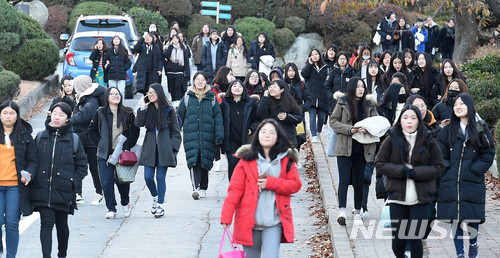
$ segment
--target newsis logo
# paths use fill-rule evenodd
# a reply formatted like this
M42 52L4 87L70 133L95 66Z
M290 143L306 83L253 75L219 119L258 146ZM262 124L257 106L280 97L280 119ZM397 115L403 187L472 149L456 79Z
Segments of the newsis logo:
M370 220L361 225L353 225L351 230L350 239L373 239L374 237L377 239L394 239L393 233L397 233L400 239L421 239L424 237L429 220L422 220L419 226L418 220L401 220L399 230L399 232L396 232L396 220L387 221L379 220ZM435 220L431 222L431 231L427 238L428 240L437 239L447 239L445 238L453 239L457 228L460 224L457 220L449 221L439 221ZM477 237L478 233L476 229L468 226L468 223L481 223L477 220L465 220L460 226L464 232L464 236L458 236L458 239L467 239ZM406 235L405 229L409 226L409 230Z

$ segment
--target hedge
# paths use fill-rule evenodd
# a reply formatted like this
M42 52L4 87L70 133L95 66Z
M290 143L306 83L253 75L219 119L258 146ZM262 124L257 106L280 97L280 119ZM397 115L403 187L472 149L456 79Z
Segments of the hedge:
M239 19L234 22L234 25L238 32L242 34L246 42L249 42L257 40L258 34L262 32L266 32L269 37L270 41L273 42L273 37L272 32L275 28L275 24L268 20L263 18L249 17L244 17L246 18Z
M305 29L305 20L302 18L295 16L290 16L285 19L285 28L287 28L289 29L297 35L304 31Z
M3 56L2 59L5 68L16 73L24 80L38 81L48 76L53 74L56 70L59 59L59 49L51 39L32 39L26 41L22 48L18 52Z
M19 13L21 18L23 28L24 28L26 34L26 38L27 40L34 39L50 39L49 37L41 25L35 20L31 17L23 13Z
M278 49L280 53L284 54L284 52L290 48L294 42L296 38L294 33L288 28L283 28L273 31L274 42Z
M122 13L119 8L112 4L104 2L85 2L79 4L75 7L71 13L68 24L68 27L71 32L73 31L77 20L80 15L93 15L97 14L104 15L119 15Z
M0 103L7 100L11 100L18 95L20 91L19 88L21 81L20 77L16 74L10 71L4 70L0 65Z
M25 32L22 26L21 19L19 13L15 7L8 3L4 0L0 0L0 55L9 53L14 52L20 49L24 43L25 39Z
M487 123L488 127L491 128L495 125L496 125L500 118L500 98L495 98L490 100L478 102L475 103L476 109L479 114L483 120Z
M157 25L159 32L164 33L162 34L167 34L169 30L169 24L167 20L157 12L149 11L144 8L140 7L134 7L129 10L129 14L133 19L139 33L142 34L142 32L148 31L150 23L154 23Z

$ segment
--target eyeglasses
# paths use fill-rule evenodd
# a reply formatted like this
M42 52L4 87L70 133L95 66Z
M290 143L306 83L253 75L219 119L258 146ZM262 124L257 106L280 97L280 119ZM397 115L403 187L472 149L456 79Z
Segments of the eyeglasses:
M120 93L110 93L109 95L113 97L115 97L120 96L121 97Z
M195 79L196 82L204 82L207 80L203 78L198 78L200 79Z

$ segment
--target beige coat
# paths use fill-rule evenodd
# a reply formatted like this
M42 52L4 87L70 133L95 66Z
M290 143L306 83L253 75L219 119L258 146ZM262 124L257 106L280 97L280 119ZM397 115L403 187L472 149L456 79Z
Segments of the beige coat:
M333 97L337 100L337 104L334 109L333 113L330 117L330 126L338 135L335 152L335 156L351 156L352 148L352 137L351 130L353 127L352 114L347 103L347 99L345 94L341 92L336 92ZM364 154L366 162L373 162L375 158L376 144L374 143L364 145ZM376 108L376 100L373 95L366 95L369 117L378 115Z
M233 44L228 52L226 66L232 69L233 75L237 77L244 77L247 75L248 71L249 65L243 51L243 45L242 47L238 47L234 44Z

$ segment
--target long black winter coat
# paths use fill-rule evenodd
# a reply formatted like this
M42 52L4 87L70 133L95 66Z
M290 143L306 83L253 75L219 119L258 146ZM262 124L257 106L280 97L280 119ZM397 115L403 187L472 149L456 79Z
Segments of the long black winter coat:
M325 92L322 92L322 94L326 92L326 94L330 99L329 108L328 113L332 113L336 105L337 101L333 98L333 94L338 91L346 93L349 80L354 76L355 76L355 72L352 66L348 65L347 64L346 69L342 70L336 65L333 70L330 71L326 79L325 84Z
M325 94L325 81L327 78L329 70L326 64L320 67L307 63L303 69L302 68L301 74L305 81L305 87L309 89L311 99L311 103L309 107L316 107L328 113L329 109L329 104L331 100L333 95L329 95Z
M387 34L388 35L392 36L397 25L398 21L397 19L391 22L386 18L383 18L380 23L380 30L377 30L381 37L381 43L388 46L395 44L392 37L389 41L386 39Z
M244 99L239 100L245 102L243 118L242 133L242 144L246 144L249 143L249 128L253 133L257 126L256 112L257 108L257 101L248 96ZM230 112L231 106L230 102L234 102L234 100L228 98L222 97L221 108L224 127L224 133L223 148L225 151L229 151L230 132L231 132L230 126L231 124L231 110Z
M270 55L274 58L276 59L276 54L273 43L269 43L261 47L259 47L259 45L257 41L252 41L251 43L251 47L248 53L247 54L247 61L251 64L251 68L257 70L259 70L260 57L264 55ZM253 60L249 58L253 57Z
M428 50L430 55L431 54L430 51L435 47L439 47L437 43L438 43L439 28L437 24L435 23L434 23L430 26L432 27L426 26L426 27L428 31L428 40L425 44L426 49L426 53Z
M167 119L169 126L158 131L158 133L154 130L147 129L142 148L139 164L140 165L152 167L156 167L155 158L157 153L158 155L159 165L167 167L177 167L177 154L179 150L181 142L181 138L178 121L174 108L170 108L170 112L168 114L169 118ZM137 117L134 122L136 127L141 127L146 125L146 116L147 110L137 110ZM154 104L149 106L154 108ZM178 108L183 108L180 104Z
M104 65L108 61L110 62L106 67L105 71L106 71L108 80L126 80L126 74L127 70L131 67L131 61L127 55L124 56L117 53L118 51L112 46L107 52L104 58Z
M481 223L485 221L485 199L486 195L485 182L485 173L492 164L495 154L495 149L493 139L485 123L481 120L474 125L478 129L479 137L482 147L478 148L474 147L469 140L465 138L460 127L454 144L451 147L448 140L449 131L451 127L448 125L441 130L437 137L438 142L440 143L446 168L446 172L441 177L439 181L439 185L437 205L437 219L446 221L455 220L461 222L465 220L475 220Z
M437 184L438 178L444 173L444 166L443 159L439 145L433 137L431 132L426 130L424 145L419 146L415 146L409 163L413 166L414 173L408 177L403 173L403 168L405 167L404 154L403 150L408 143L403 144L404 137L401 131L398 132L393 129L389 131L389 135L382 144L376 157L375 163L377 175L387 175L385 187L390 200L405 201L406 191L406 185L407 177L414 180L416 189L418 202L423 204L432 202L437 191Z
M440 73L436 68L432 67L432 69L428 79L427 82L424 81L423 74L420 68L416 68L414 72L415 76L411 85L411 88L418 88L421 90L417 93L425 98L426 103L431 109L434 105L433 96L432 92L434 87L439 87Z
M147 45L144 41L144 37L140 37L140 38L136 44L133 49L133 53L139 55L133 69L134 72L137 72L136 79L136 89L139 91L143 91L146 87L146 80L147 72L151 72L147 70L147 53L148 49ZM160 83L161 77L157 75L157 72L161 72L163 68L162 55L161 51L156 44L152 44L153 46L153 71L152 69L153 75L153 81L150 83Z
M259 120L263 120L269 118L276 120L282 127L287 134L289 140L297 146L297 137L296 126L303 121L304 117L303 113L300 111L293 113L288 113L287 111L287 116L285 120L278 119L278 114L284 112L281 106L280 100L273 100L269 97L264 96L258 106L257 111L257 116ZM277 101L275 109L271 109L271 101Z
M172 73L182 72L185 78L190 78L190 73L189 58L190 52L189 54L189 49L187 48L182 44L180 44L181 49L183 50L184 66L181 66L177 63L170 61L171 54L174 48L172 44L168 46L168 47L163 54L163 58L164 56L165 63L164 67L165 73L174 72Z
M15 143L14 144L15 163L18 179L19 203L20 211L23 216L27 216L31 215L33 211L33 207L30 198L30 187L33 181L31 181L29 185L25 186L21 181L21 176L20 171L24 170L32 174L32 180L36 176L38 168L38 162L36 148L36 144L34 140L31 135L32 131L31 125L23 120L18 120L18 125L20 128L20 140Z
M440 51L444 51L453 52L454 48L455 39L451 37L447 36L447 30L446 26L439 31L438 38L437 47L441 48L440 49Z
M112 140L112 135L113 113L109 107L100 107L95 113L89 126L88 131L88 136L94 143L98 147L97 156L102 159L107 160L109 156L113 153ZM134 147L137 141L140 132L139 128L135 126L134 121L135 115L131 109L128 118L129 122L127 126L127 130L125 130L121 133L128 139L123 143L122 151L129 150ZM125 126L121 125L122 129Z
M88 59L92 61L92 67L90 73L91 80L94 81L99 65L101 58L103 58L103 62L102 65L104 68L105 63L103 55L100 50L94 49L91 53ZM104 73L104 81L106 82L107 80L106 73Z
M87 133L88 127L95 113L99 107L100 103L99 99L103 96L105 90L104 86L96 84L92 84L92 86L83 93L89 92L88 94L81 96L78 103L75 107L73 111L73 115L70 119L73 127L73 131L79 136L82 143L84 147L96 147L93 141L88 137Z
M218 44L216 52L216 65L215 69L213 68L212 63L212 56L211 47L214 45L210 39L204 46L202 51L201 62L202 65L204 70L203 71L213 77L210 78L216 77L215 76L221 66L225 65L225 64L227 60L227 56L224 55L225 51L224 50L225 46L222 44L220 39L219 38L216 44ZM210 83L212 82L208 82L206 83Z
M46 130L42 132L41 137L37 146L39 167L37 174L32 180L30 184L30 196L36 211L40 207L47 207L72 214L76 208L76 189L81 188L83 179L87 173L87 169L88 165L86 156L81 141L77 143L78 147L76 152L74 152L73 134L71 122L61 128L57 129L49 125L50 119L46 120Z

